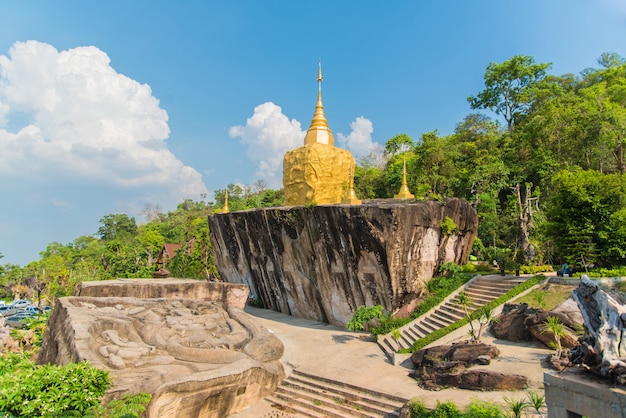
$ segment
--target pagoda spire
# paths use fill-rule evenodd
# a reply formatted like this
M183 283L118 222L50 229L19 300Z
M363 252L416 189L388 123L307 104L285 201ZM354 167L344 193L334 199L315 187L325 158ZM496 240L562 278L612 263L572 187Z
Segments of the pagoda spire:
M403 169L403 173L402 184L399 192L394 197L394 198L399 199L412 199L415 197L414 196L410 191L407 184L406 173L406 157L404 160Z
M314 115L310 126L305 137L304 145L308 145L316 143L321 143L334 146L334 138L326 119L322 102L322 82L323 80L321 62L319 62L317 79L318 85L318 97Z

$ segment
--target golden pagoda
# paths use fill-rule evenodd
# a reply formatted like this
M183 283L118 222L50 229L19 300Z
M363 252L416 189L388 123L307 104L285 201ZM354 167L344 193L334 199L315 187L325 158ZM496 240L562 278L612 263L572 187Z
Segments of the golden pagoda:
M406 173L406 159L404 160L403 169L403 173L402 184L399 192L394 197L394 198L399 199L414 199L414 195L410 193L410 191L407 184Z
M323 80L321 62L318 67L317 81L318 85L318 97L313 118L305 137L303 146L289 151L285 155L283 163L283 184L286 206L317 204L335 204L350 200L355 204L360 203L354 194L352 174L356 167L354 158L349 151L334 146L334 138L326 120L322 102L321 85Z
M222 211L222 213L229 213L228 193L228 190L225 191L224 200L224 205Z

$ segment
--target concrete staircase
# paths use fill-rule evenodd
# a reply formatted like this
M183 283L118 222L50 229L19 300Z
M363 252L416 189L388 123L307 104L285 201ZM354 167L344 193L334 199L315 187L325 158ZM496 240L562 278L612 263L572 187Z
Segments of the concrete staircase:
M382 393L326 378L294 370L292 375L285 379L273 394L264 400L271 403L273 408L288 412L291 416L320 418L324 417L333 418L362 417L381 417L390 418L399 416L400 409L408 401L402 398Z
M438 329L443 328L465 317L464 309L456 303L458 294L463 290L471 299L470 312L501 296L517 285L524 282L527 278L514 276L476 276L462 287L454 292L439 305L420 317L400 328L400 336L397 341L390 333L378 337L377 344L393 363L394 353L403 348L409 348L413 346L414 342L428 335Z

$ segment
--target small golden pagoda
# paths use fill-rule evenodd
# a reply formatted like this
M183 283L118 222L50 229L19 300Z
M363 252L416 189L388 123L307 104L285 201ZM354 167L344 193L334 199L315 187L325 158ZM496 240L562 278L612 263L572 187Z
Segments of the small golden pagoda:
M228 190L225 191L224 200L224 205L222 211L222 213L228 213L230 212L229 208L228 197Z
M320 62L318 69L318 97L314 115L310 126L305 137L303 146L287 152L283 162L283 183L286 206L305 205L313 203L320 204L353 203L360 203L354 194L352 174L356 167L355 160L349 151L334 146L334 137L328 125L324 112L321 93L322 71Z
M394 197L394 198L399 199L414 199L414 196L410 191L407 184L406 173L406 159L404 160L403 169L403 173L402 184L399 192Z

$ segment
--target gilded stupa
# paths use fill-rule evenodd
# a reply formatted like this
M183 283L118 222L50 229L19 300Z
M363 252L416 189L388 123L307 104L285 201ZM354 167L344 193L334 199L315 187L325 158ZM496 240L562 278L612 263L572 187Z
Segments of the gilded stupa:
M399 192L394 197L394 198L399 199L414 199L415 197L410 191L408 187L407 181L406 170L406 160L405 158L403 165L403 171L402 184Z
M354 194L353 183L353 175L356 165L354 158L349 151L334 146L334 138L326 119L322 102L321 85L323 79L321 63L318 67L317 80L318 84L318 97L313 118L305 137L303 146L289 151L285 155L283 163L283 182L285 201L286 206L314 204L360 203Z

